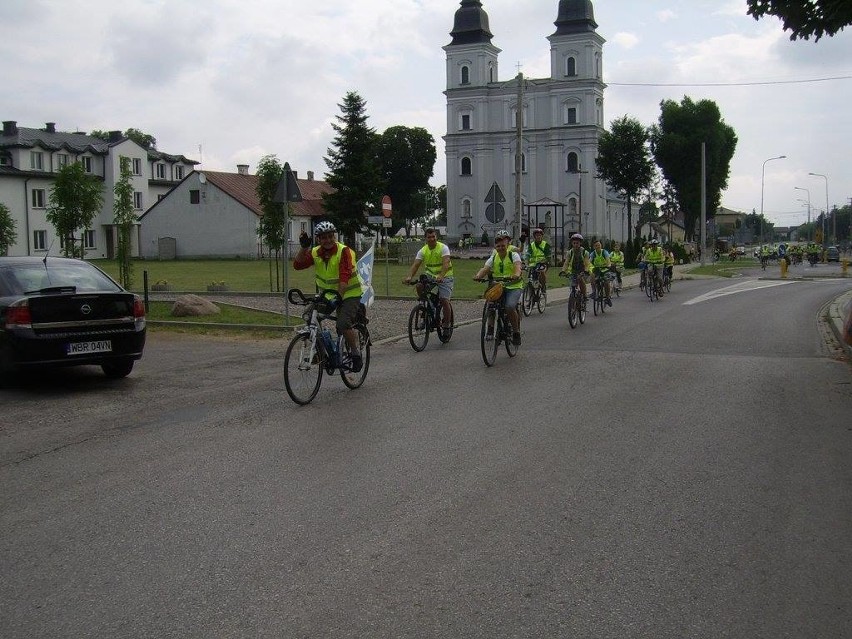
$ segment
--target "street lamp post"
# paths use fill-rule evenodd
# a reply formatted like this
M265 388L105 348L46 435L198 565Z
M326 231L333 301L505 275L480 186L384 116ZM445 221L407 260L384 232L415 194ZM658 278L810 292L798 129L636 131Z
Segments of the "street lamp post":
M801 187L794 187L795 190L802 190L806 192L808 197L807 201L808 221L808 242L812 239L810 235L811 209L810 196L809 190L805 188Z
M809 171L809 175L814 176L822 177L825 181L825 186L826 204L825 215L823 219L823 247L825 248L826 244L825 237L825 219L829 212L828 185L827 175L810 172ZM835 229L833 233L833 239L836 244L836 215L835 217Z
M763 234L764 226L764 193L765 171L765 167L768 162L774 160L782 159L786 158L786 155L778 156L766 159L763 163L762 167L761 190L761 230L760 234L761 238L761 245L765 244L764 243L764 232Z

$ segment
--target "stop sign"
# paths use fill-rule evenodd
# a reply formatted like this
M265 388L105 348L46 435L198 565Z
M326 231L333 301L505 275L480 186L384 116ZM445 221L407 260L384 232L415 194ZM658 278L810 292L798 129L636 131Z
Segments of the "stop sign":
M384 195L381 202L382 214L384 217L389 218L392 216L392 204L390 196Z

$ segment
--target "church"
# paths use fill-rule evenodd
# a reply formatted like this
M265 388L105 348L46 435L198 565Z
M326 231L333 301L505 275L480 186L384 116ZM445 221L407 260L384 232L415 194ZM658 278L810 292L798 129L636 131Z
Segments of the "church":
M499 48L493 44L488 16L480 0L462 0L453 20L452 41L444 47L446 62L447 132L445 136L449 241L470 237L477 243L485 233L491 241L497 229L508 229L515 239L531 226L542 226L557 251L566 244L571 232L618 238L622 233L607 233L609 198L604 182L595 178L598 141L604 130L603 111L602 47L605 41L597 32L591 0L559 0L554 32L546 37L550 44L550 78L532 79L519 74L510 80L499 80Z

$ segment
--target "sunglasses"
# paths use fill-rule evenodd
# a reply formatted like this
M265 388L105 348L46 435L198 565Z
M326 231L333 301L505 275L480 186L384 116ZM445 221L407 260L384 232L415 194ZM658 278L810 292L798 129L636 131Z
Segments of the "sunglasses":
M334 234L335 233L329 232L325 232L327 233L322 233L317 236L319 240L333 238Z

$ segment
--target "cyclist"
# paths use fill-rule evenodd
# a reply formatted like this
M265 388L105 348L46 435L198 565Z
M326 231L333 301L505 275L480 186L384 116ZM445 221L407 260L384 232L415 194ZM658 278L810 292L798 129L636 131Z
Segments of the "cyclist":
M560 271L560 275L564 275L568 274L577 277L579 288L584 300L587 299L586 281L586 277L590 272L591 266L588 255L581 245L584 237L578 233L576 233L571 236L571 247L566 253L565 260Z
M616 275L617 286L619 290L622 286L622 272L624 267L625 259L624 253L622 252L620 243L616 242L613 245L613 249L610 253L611 269Z
M551 256L551 248L549 243L543 239L544 233L542 228L533 228L533 240L529 242L525 256L527 263L531 268L540 264L539 281L543 290L546 286L546 272Z
M438 283L438 291L442 309L442 328L449 328L452 324L452 311L450 301L454 286L453 270L449 246L437 240L437 232L435 228L431 227L425 230L426 244L419 250L411 267L408 276L403 279L404 284L410 283L422 264L426 273L434 278ZM422 286L418 283L417 288L418 295L423 295Z
M503 301L513 331L512 343L519 346L521 342L520 321L518 310L518 304L522 293L523 283L521 279L522 265L521 258L517 251L509 250L510 234L505 230L497 230L495 237L495 251L486 261L484 265L472 278L476 281L482 280L490 274L494 277L501 278L511 278L511 282L505 282ZM489 327L489 334L493 331L493 327Z
M673 276L673 268L675 261L675 257L671 245L668 245L664 251L665 257L664 263L665 273L671 282Z
M339 335L343 335L352 358L352 372L358 373L363 365L357 342L357 337L353 326L361 307L360 299L362 294L361 281L356 269L355 251L335 239L336 228L330 221L320 221L313 230L319 244L311 249L310 237L306 234L300 236L300 249L294 258L293 265L296 270L303 270L313 266L315 270L315 282L319 290L336 289L342 299L336 310L337 314L336 330Z
M611 269L610 253L602 248L602 244L600 240L596 240L593 245L593 250L590 252L588 257L594 272L596 276L603 277L603 274ZM612 307L610 284L609 280L604 279L604 283L606 295L606 304ZM595 291L593 287L592 294L592 298L595 299Z
M648 285L652 285L651 276L655 277L661 289L660 270L663 266L665 261L665 252L660 246L658 239L652 239L649 247L644 254L646 265L647 281Z

